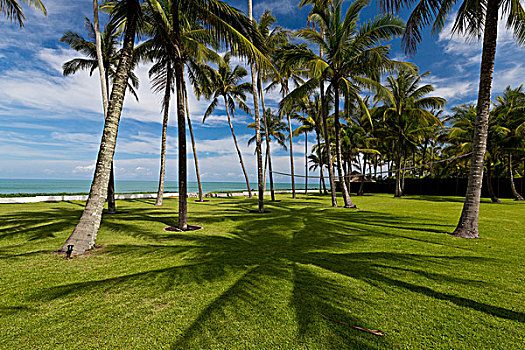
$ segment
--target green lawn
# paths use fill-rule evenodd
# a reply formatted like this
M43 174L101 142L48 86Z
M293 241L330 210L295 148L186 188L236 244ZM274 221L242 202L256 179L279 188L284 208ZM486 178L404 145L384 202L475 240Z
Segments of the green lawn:
M334 349L372 348L429 349L524 349L525 342L525 204L505 200L503 205L482 203L479 240L458 239L446 234L454 229L462 206L462 198L414 197L395 199L388 195L353 197L360 210L330 208L328 197L308 196L293 200L283 194L282 202L266 204L271 213L262 215L247 214L256 204L256 199L214 198L206 203L189 202L190 223L204 225L204 230L181 234L164 232L163 227L177 224L177 199L167 199L163 208L153 207L154 200L130 200L117 202L119 209L130 213L104 217L97 243L103 246L85 257L68 260L50 252L58 249L74 227L82 211L82 204L77 202L0 205L0 348L5 349ZM384 332L385 336L379 337L324 319L321 314L338 321Z

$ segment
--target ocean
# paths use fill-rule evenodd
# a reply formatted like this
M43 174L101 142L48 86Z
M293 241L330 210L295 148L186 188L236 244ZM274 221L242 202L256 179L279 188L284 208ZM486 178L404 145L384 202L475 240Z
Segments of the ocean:
M88 193L91 185L91 180L73 180L51 179L0 179L0 194L29 193L43 193L47 194L60 193ZM158 188L158 181L117 180L115 184L117 193L129 193L142 192L155 193ZM239 191L246 190L246 183L242 182L203 182L202 185L204 193L215 191ZM178 192L178 181L165 181L164 192ZM291 183L274 183L274 188L279 189L291 189ZM188 192L198 192L197 182L188 182ZM313 183L308 185L310 189L318 188L318 180ZM296 189L304 189L304 183L296 183ZM256 189L256 182L250 183L252 188ZM270 185L267 185L268 190Z

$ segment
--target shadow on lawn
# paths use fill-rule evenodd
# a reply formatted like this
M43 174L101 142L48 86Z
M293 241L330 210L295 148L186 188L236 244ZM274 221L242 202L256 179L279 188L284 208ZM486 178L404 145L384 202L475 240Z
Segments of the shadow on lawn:
M179 257L183 264L103 279L51 287L31 296L32 300L47 302L60 298L140 287L143 293L154 298L187 285L200 285L226 280L229 286L208 297L207 303L188 324L177 325L184 328L182 336L171 346L175 349L184 348L207 348L218 341L233 341L225 337L239 331L239 325L251 324L254 328L269 326L261 320L281 321L280 309L268 307L280 299L293 310L296 327L295 341L309 345L343 344L348 347L377 348L394 346L388 336L380 338L322 319L320 314L355 325L372 329L381 329L381 325L373 324L362 311L348 307L351 300L366 305L371 303L341 283L341 279L357 280L378 288L414 293L509 320L525 323L525 314L440 291L405 280L407 274L450 285L483 286L482 282L429 271L431 267L448 265L457 261L474 262L488 259L461 254L438 255L395 252L352 252L352 247L364 244L371 238L406 239L415 244L421 244L422 252L426 244L448 246L454 249L461 248L435 241L432 234L448 232L450 225L437 225L420 218L416 223L413 218L372 212L335 209L299 199L292 202L300 208L289 209L285 202L267 204L270 215L248 215L245 209L254 205L254 200L221 199L216 201L214 206L192 208L191 221L206 227L227 222L235 228L227 235L214 235L201 231L178 234L161 232L161 227L176 224L176 213L172 208L160 209L125 208L131 211L116 218L105 218L103 226L145 240L143 245L112 245L95 254L105 254L115 257L138 258L155 254L155 258ZM290 285L290 293L279 292L277 287ZM78 218L78 211L67 210L72 217ZM48 219L55 215L65 213L56 212L49 214ZM27 222L27 230L34 225ZM138 223L148 223L147 228Z
M464 197L446 196L423 195L408 195L398 199L402 200L421 201L437 202L458 203L464 203ZM481 198L480 202L483 203L491 203L491 202L490 198Z
M76 208L66 208L58 206L52 208L48 208L44 211L22 210L0 216L0 240L5 239L10 239L18 237L26 237L28 241L40 240L50 238L54 238L56 233L63 231L69 228L73 229L82 212L82 209ZM20 208L24 208L22 205Z

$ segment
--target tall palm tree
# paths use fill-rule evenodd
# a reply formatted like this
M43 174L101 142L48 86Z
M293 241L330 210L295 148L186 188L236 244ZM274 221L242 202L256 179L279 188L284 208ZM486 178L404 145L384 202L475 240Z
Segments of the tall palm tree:
M258 213L264 213L264 186L265 188L263 173L262 144L261 127L259 109L259 102L257 88L257 71L263 69L263 67L251 61L250 63L252 86L253 108L253 113L255 125L256 137L256 153L257 163L258 185ZM253 5L252 0L248 0L248 19L253 22Z
M7 19L18 23L22 27L24 26L24 22L26 19L19 1L17 0L0 0L0 13L6 16ZM47 15L47 11L44 5L41 0L22 0L23 3L42 12L45 15Z
M282 148L286 150L286 136L283 132L286 130L286 126L281 120L277 114L273 113L269 107L264 113L266 118L265 122L261 127L261 137L263 137L269 141L267 145L267 157L268 167L271 177L272 169L271 151L270 144L271 140L276 141ZM248 145L252 145L256 141L256 137L255 135L248 140ZM251 129L255 129L255 123L250 123L247 127ZM271 191L271 195L272 201L275 201L275 195L273 191Z
M326 6L314 5L310 17L323 29L324 37L314 29L309 28L298 31L298 36L322 47L324 53L322 57L303 45L299 45L285 55L285 63L300 62L310 66L314 80L306 83L306 88L299 88L307 91L310 84L318 86L317 82L320 78L330 83L328 90L334 94L334 120L336 144L336 162L338 175L346 208L355 208L343 178L341 147L340 118L340 106L341 91L346 97L350 96L360 102L362 108L367 109L359 95L362 87L380 89L380 85L377 81L381 72L396 65L396 62L389 60L389 47L380 43L402 34L404 27L403 22L397 18L389 14L377 17L362 26L357 25L361 11L368 5L369 0L358 0L350 4L343 17L342 12L342 0L334 0ZM325 140L329 133L325 130Z
M301 86L304 82L303 77L307 72L305 69L296 64L288 62L288 64L284 64L284 56L288 50L292 47L287 40L281 43L281 45L276 52L274 60L277 67L279 68L272 78L272 82L267 88L268 90L272 89L278 85L280 85L280 89L283 99L289 94L293 83L295 87ZM300 98L294 99L289 103L283 104L280 109L280 114L286 117L288 124L288 131L290 167L292 191L292 198L296 198L294 161L293 150L293 133L291 121L292 115L298 111L303 111L305 107L304 103L302 103L304 96Z
M98 28L98 24L93 23L87 18L85 18L85 26L88 36L88 40L77 32L67 31L58 41L66 43L76 51L84 54L86 58L75 58L63 64L63 75L68 76L74 74L81 70L89 70L91 76L94 70L98 70L101 61L103 66L99 71L104 112L104 116L106 119L108 105L110 85L115 76L120 54L118 46L122 31L116 27L115 23L108 23L101 34ZM112 214L116 213L115 194L114 166L111 164L110 180L108 186L108 212ZM138 79L132 69L129 73L129 77L128 88L138 101L138 97L135 91L139 84ZM98 10L94 20L98 23Z
M315 124L314 130L316 134L316 145L312 148L312 152L317 151L316 158L319 163L320 179L320 192L326 194L328 193L326 189L324 178L324 167L323 160L328 157L321 156L322 149L321 144L323 124L322 111L324 103L322 103L320 93L315 92L312 99L309 103L308 110L308 116L314 120ZM330 98L326 103L329 105L329 110L334 100ZM322 192L321 189L321 184L322 186Z
M109 100L109 96L108 85L106 74L106 70L104 66L104 61L102 45L102 37L100 32L99 15L99 11L98 0L93 0L93 4L94 20L93 25L95 40L95 48L98 68L101 86L102 99L103 103L104 113L104 118L108 117L107 116L107 112Z
M155 51L149 53L156 56L154 63L148 72L152 83L153 91L159 93L163 92L162 108L163 118L161 140L161 145L160 164L158 189L156 199L155 206L162 206L163 202L165 175L167 144L167 130L169 119L169 112L171 96L174 87L174 83L173 65L168 55L164 55L163 50Z
M421 79L430 73L426 72L420 75L409 69L405 69L398 72L397 76L388 76L386 85L387 89L380 91L376 98L383 101L384 105L373 110L385 121L389 128L389 138L395 141L397 148L395 151L397 169L396 174L395 197L399 197L403 195L401 176L403 166L407 158L407 154L409 146L419 144L419 140L423 135L425 128L434 125L440 126L441 122L428 108L440 109L447 101L439 97L432 97L426 96L435 89L429 84L420 86Z
M503 146L507 155L507 167L511 189L515 200L520 201L524 200L523 196L517 191L514 181L513 158L513 154L518 153L519 149L523 152L525 148L525 93L523 90L523 84L516 89L512 89L508 85L502 95L497 97L496 102L496 107L494 111L496 118L500 119L502 124L508 128L509 132L503 140Z
M443 29L447 16L455 9L454 4L459 3L459 8L456 14L453 31L473 37L483 38L483 43L478 94L476 121L473 138L473 147L466 194L463 209L457 226L452 235L464 238L479 238L478 227L479 208L484 166L484 160L486 151L493 76L497 42L499 14L500 10L507 19L507 27L513 31L519 45L525 44L525 10L520 1L512 0L435 1L431 0L418 0L407 22L407 28L403 37L403 42L407 52L414 53L422 37L422 29L433 22L432 30L435 34ZM411 7L414 1L410 0L379 0L380 6L387 11L399 11L404 8Z
M95 40L95 48L100 81L104 115L105 120L107 117L109 98L108 79L104 65L104 61L102 45L102 39L100 31L99 16L99 11L98 0L93 0L94 21L93 25ZM112 214L116 213L114 174L114 165L112 162L108 191L108 212Z
M327 103L327 99L330 95L325 94L325 80L322 75L318 73L316 76L320 95L321 113L321 127L324 139L328 140L329 136L327 121L327 119L330 108ZM332 0L301 0L298 6L302 7L308 5L313 5L311 10L307 18L307 26L312 26L312 30L316 31L316 11L326 7L332 3ZM333 170L333 161L331 155L332 154L330 142L325 142L327 153L327 165L331 192L332 206L337 208L337 200L335 182ZM322 60L324 56L324 45L318 42L319 56ZM323 38L325 37L324 28L323 26L319 26L319 35ZM310 89L315 86L316 80L310 82ZM321 163L320 168L321 174L323 170L323 167ZM323 157L319 157L319 161L323 161ZM308 84L304 84L304 86L308 86Z
M305 196L308 192L308 133L316 131L317 124L315 120L315 108L312 101L308 98L303 98L304 105L304 109L305 113L302 114L296 113L292 116L302 124L292 132L294 136L298 136L304 133L305 139Z
M261 16L257 24L257 28L263 39L268 50L268 54L275 62L276 56L276 50L281 46L288 41L289 32L280 27L275 25L276 21L270 10L266 10ZM268 127L265 114L269 109L266 108L264 95L263 82L265 82L274 75L272 70L267 70L259 69L257 73L257 89L260 97L262 112L263 110L263 123L266 130ZM269 135L265 133L266 149L266 157L269 167L271 167L271 160L270 143ZM273 182L273 174L271 168L269 170L269 176L271 200L275 202L275 194ZM266 165L265 167L264 180L263 182L266 183Z
M174 61L174 72L176 84L178 133L179 173L179 201L178 230L187 230L187 169L186 146L186 134L185 130L186 120L183 77L184 71L184 57L185 51L182 44L183 26L184 21L193 21L212 31L215 39L219 42L228 45L234 54L244 56L251 62L255 62L263 68L268 62L264 55L264 45L260 36L254 28L254 24L239 11L220 0L146 0L154 20L152 24L163 37Z
M164 92L163 105L163 125L161 143L161 157L158 192L157 191L156 206L162 205L163 199L165 172L166 148L166 142L167 128L169 116L169 109L171 94L175 86L174 69L174 62L170 52L170 47L165 46L167 43L159 32L150 27L150 33L152 38L140 45L137 50L141 52L140 56L155 63L150 69L149 74L152 79L154 92ZM196 85L196 78L202 74L194 71L202 69L201 61L217 61L223 59L206 45L215 46L210 31L195 24L184 20L182 29L181 44L184 48L184 60L192 83ZM190 117L186 88L186 84L184 83L185 90L184 95L187 119L192 145L197 180L199 193L199 201L203 202L203 194L195 139Z
M203 119L203 123L210 116L219 104L220 98L224 101L228 122L244 176L250 199L252 196L249 179L242 156L242 153L239 147L231 119L234 114L236 105L248 114L252 113L246 103L246 94L251 92L252 84L247 82L241 82L249 74L242 66L237 65L232 69L230 65L231 57L231 53L227 52L224 57L223 62L219 63L218 70L214 70L210 78L210 85L208 88L210 91L212 100L205 113Z
M460 155L473 151L473 130L475 129L476 111L476 105L462 105L452 108L453 114L446 119L451 126L446 130L445 137L441 137L449 144L445 148L445 152L451 149L453 150L452 154ZM496 113L492 112L489 117L489 123L487 141L487 150L485 154L485 161L487 186L490 198L493 203L501 203L495 193L492 185L493 169L501 155L505 152L502 146L504 141L510 130L500 124L501 120L497 118Z
M119 122L125 95L128 86L129 74L133 67L133 52L137 25L141 14L140 3L136 0L125 0L118 3L113 10L113 20L117 22L125 21L123 44L117 69L114 76L111 95L108 106L108 110L95 169L94 176L86 205L79 222L72 233L60 249L63 253L72 245L72 254L81 254L95 246L96 239L102 218L102 212L107 195L107 191L117 136Z

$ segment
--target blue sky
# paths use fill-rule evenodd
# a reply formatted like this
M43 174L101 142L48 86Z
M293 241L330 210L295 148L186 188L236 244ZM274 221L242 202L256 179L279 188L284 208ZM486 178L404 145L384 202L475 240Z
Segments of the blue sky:
M91 1L47 0L48 18L26 9L28 20L24 29L0 17L0 178L24 178L89 179L92 175L103 124L98 77L84 72L69 77L62 77L61 64L79 55L57 40L68 29L84 34L83 21L84 16L92 17ZM476 101L480 59L480 44L450 34L451 22L442 33L435 37L426 32L416 57L408 58L403 55L398 39L392 42L392 57L415 62L422 70L432 72L426 81L436 86L435 94L447 98L449 110L453 105ZM122 116L115 159L117 179L156 180L158 176L161 124L160 104L161 96L152 93L147 75L148 66L144 65L136 70L140 79L139 102L128 94ZM190 105L203 181L243 181L242 174L222 106L203 125L202 116L208 101L199 101L190 93ZM516 86L525 82L525 49L518 47L502 23L499 33L493 96L502 91L506 85ZM308 10L297 8L298 0L254 1L254 16L259 17L266 8L270 8L281 26L292 29L303 28ZM240 111L233 120L250 177L256 179L256 163L252 147L247 147L247 141L253 131L246 128L250 118ZM176 123L173 108L168 139L167 179L175 180L177 171ZM289 159L286 152L273 145L274 170L289 172ZM294 151L297 173L304 174L304 137L296 138ZM275 108L280 95L275 91L266 97L267 105ZM373 3L364 12L363 19L377 14L377 5ZM235 0L229 3L245 11L247 2ZM193 162L189 161L190 181L195 180ZM277 181L287 181L280 176ZM309 146L315 140L311 136Z

